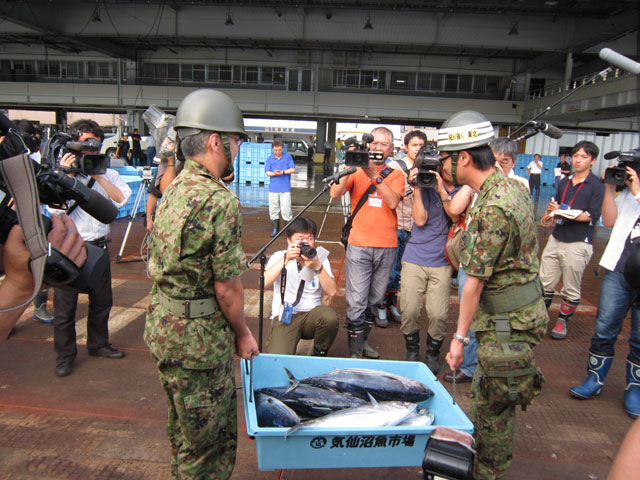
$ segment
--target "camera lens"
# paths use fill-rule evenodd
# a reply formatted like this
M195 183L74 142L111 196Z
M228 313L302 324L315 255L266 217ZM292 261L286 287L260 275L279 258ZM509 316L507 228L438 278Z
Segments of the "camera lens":
M301 243L299 247L300 249L301 255L307 258L312 259L316 256L317 253L315 248L312 247L305 243Z

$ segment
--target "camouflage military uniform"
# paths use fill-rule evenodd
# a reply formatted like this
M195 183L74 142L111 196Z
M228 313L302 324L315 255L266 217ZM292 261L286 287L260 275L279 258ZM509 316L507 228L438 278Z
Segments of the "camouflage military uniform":
M167 432L172 448L172 478L227 479L233 471L237 441L236 406L233 366L234 333L216 302L214 314L197 318L185 318L170 314L159 302L157 289L175 300L215 298L214 281L226 281L242 273L248 266L240 244L241 218L238 199L220 182L214 179L206 169L192 160L188 160L184 169L167 190L157 212L150 252L149 271L154 281L152 301L148 308L144 338L157 364L161 382L168 398L168 423Z
M528 193L515 185L497 169L486 179L480 190L477 201L469 213L467 235L463 240L461 262L466 274L484 280L483 296L507 290L515 285L523 285L536 280L539 267L537 256L538 248L537 233ZM496 341L496 327L494 316L482 310L482 299L471 326L479 343L478 357L479 363L472 383L471 404L471 416L475 427L477 452L474 473L476 479L500 478L504 474L512 459L512 449L515 421L515 404L497 405L493 398L479 387L483 375L481 346ZM548 315L541 296L531 303L508 313L508 319L511 330L510 342L525 342L533 347L540 342L546 330Z

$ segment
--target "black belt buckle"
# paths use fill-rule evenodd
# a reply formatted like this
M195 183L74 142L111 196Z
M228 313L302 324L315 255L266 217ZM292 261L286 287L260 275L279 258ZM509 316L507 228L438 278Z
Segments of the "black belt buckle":
M184 303L185 318L190 318L190 307L191 303L190 300L185 300Z

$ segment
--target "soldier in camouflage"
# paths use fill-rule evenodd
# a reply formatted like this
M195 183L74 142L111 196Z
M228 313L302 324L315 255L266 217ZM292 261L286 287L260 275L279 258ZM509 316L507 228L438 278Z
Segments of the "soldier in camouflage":
M439 131L438 145L443 157L452 156L453 176L457 183L468 185L478 193L478 197L467 218L467 230L462 239L461 264L468 277L463 290L457 328L446 360L454 373L464 359L463 349L468 340L467 334L472 322L478 343L478 365L472 381L471 414L475 429L476 449L474 476L477 480L500 478L505 474L512 457L516 405L526 406L540 391L542 375L535 365L532 348L541 341L546 330L548 318L538 277L537 232L527 192L510 181L495 165L495 159L488 143L495 137L492 125L481 113L463 110L449 118Z
M228 479L234 468L237 440L236 399L234 383L233 344L241 358L249 359L258 354L258 347L244 319L244 294L239 275L247 269L247 262L241 247L241 215L238 200L219 179L227 174L238 151L238 142L244 131L242 114L231 98L215 90L202 89L187 95L178 108L175 126L181 141L181 148L187 159L183 170L167 189L157 212L150 249L149 272L154 282L151 302L148 308L144 338L157 365L161 382L168 399L167 432L172 450L171 469L173 479Z

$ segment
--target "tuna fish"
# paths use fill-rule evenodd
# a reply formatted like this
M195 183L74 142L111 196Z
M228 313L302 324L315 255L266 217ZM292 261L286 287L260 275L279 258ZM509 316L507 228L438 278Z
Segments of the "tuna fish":
M290 427L300 424L300 419L296 412L276 398L256 392L255 398L256 400L256 412L259 427Z
M429 408L425 407L418 407L415 412L400 423L399 425L406 426L429 426L433 424L435 419L434 415Z
M285 436L303 427L333 428L348 429L362 427L373 428L385 426L393 426L397 425L414 413L417 408L417 404L409 402L393 401L386 401L378 402L372 397L370 397L371 403L352 408L345 409L331 413L322 417L303 422L290 428L287 432Z
M367 403L367 401L349 394L334 391L305 384L297 384L296 388L282 387L263 388L257 391L278 399L300 414L312 417L319 417L341 409L355 407Z
M353 395L367 400L369 393L378 400L416 402L421 402L433 396L433 392L425 385L420 382L401 376L382 371L365 369L337 369L324 374L297 380L289 370L285 368L290 380L290 390L294 389L298 384L306 384Z

